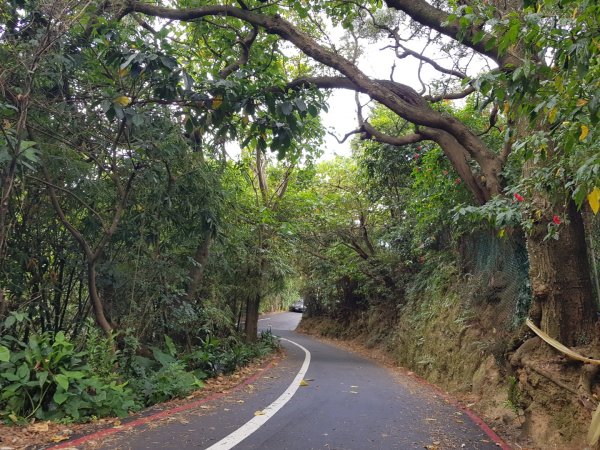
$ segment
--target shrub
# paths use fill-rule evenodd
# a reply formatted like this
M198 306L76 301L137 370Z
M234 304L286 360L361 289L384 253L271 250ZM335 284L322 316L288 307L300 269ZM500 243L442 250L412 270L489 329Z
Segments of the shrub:
M26 343L9 336L3 337L0 341L0 417L16 421L33 417L40 419L54 419L81 420L92 416L127 415L128 411L136 408L132 391L123 383L119 384L116 380L106 380L91 373L90 367L85 363L86 352L76 352L73 344L67 341L63 333L59 332L54 336L48 333L31 336Z

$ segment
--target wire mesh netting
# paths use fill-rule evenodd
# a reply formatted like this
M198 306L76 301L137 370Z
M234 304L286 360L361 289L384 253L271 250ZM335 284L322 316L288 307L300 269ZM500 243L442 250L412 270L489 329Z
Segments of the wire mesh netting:
M461 257L462 269L468 280L465 284L463 298L475 307L491 306L494 314L493 322L497 328L501 328L505 331L513 330L525 320L529 307L531 295L528 274L528 263L527 252L523 241L516 237L499 237L493 231L479 231L462 239L461 246Z

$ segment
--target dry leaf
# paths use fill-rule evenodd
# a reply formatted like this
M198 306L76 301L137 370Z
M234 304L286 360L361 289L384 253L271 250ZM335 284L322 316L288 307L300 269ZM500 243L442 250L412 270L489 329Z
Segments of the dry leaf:
M581 125L581 133L579 137L579 140L582 141L586 138L589 133L589 127L585 125Z
M594 187L594 189L587 196L589 204L594 214L597 214L600 209L600 190L598 187Z
M266 415L265 414L265 412L261 410L257 411L253 414L256 416Z
M223 101L223 97L221 96L217 96L212 99L212 107L213 109L217 109L222 105Z
M28 428L33 432L39 433L46 432L49 430L49 426L48 422L43 422L39 423L35 423Z
M129 105L131 102L131 97L130 97L123 95L122 96L116 97L113 101L113 102L118 104L123 107Z
M299 385L305 387L310 385L303 379L304 380L301 380Z

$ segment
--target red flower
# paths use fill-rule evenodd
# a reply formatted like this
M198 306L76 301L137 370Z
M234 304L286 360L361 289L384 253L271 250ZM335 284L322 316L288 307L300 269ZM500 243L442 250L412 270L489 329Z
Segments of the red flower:
M560 217L556 215L554 215L552 221L553 219L553 221L556 225L560 225L561 221Z
M419 154L417 153L414 154L414 159L418 159L419 158Z
M515 192L514 197L518 202L523 202L524 200L524 199L520 194L516 193Z

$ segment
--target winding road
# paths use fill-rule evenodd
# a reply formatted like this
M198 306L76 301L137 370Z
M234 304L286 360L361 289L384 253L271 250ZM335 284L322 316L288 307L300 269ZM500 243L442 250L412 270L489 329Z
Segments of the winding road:
M309 450L426 449L509 449L485 425L477 426L469 413L452 405L439 393L409 377L402 377L362 357L294 332L301 316L297 313L281 313L263 316L259 323L260 329L270 329L281 338L287 356L278 364L264 371L243 389L217 396L197 407L165 416L105 437L97 436L93 447L105 449L211 449Z

